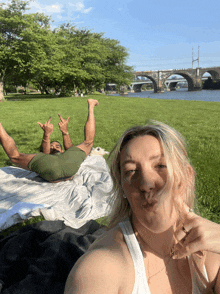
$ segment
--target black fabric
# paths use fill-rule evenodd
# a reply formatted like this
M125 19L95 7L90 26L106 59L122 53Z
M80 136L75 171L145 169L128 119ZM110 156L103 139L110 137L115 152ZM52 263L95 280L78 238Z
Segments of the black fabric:
M105 231L105 227L101 226L96 221L90 221L79 229L73 229L64 225L63 221L43 221L25 227L15 232L0 240L0 289L2 287L1 294L41 294L45 293L50 294L63 294L66 280L71 269L80 256L86 251L93 241Z

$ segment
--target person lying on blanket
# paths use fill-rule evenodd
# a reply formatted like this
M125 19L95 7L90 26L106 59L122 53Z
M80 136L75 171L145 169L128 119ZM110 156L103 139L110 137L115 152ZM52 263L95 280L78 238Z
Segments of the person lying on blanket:
M50 144L50 132L44 132L43 143L43 152L36 154L27 154L19 153L14 141L6 132L1 123L0 124L0 142L2 146L12 163L24 169L30 170L39 174L44 180L54 183L71 179L76 173L81 164L89 154L93 145L95 134L95 124L94 107L99 104L97 100L92 99L88 99L88 117L84 129L85 138L81 144L74 146L67 131L67 128L69 117L66 122L60 115L60 121L59 125L60 129L63 134L63 138L65 151L62 150L62 147L58 146L57 142L53 142ZM38 123L43 129L47 129L45 125L49 126L50 131L52 127L50 123L51 119L44 125Z

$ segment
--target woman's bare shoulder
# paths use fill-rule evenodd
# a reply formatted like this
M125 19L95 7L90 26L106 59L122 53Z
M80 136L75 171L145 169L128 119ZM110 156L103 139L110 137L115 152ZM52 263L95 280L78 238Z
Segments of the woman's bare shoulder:
M126 273L126 262L125 249L123 241L123 236L118 226L113 229L106 232L90 247L89 251L80 258L74 266L70 273L66 283L65 294L74 293L80 293L84 294L91 293L108 293L118 293L121 286L124 282L124 277ZM76 289L81 289L82 286L84 291L79 291Z
M118 248L118 250L123 250L124 247L126 243L125 243L123 235L119 226L118 224L117 226L112 229L107 231L101 236L90 246L89 251L97 249L106 248L106 249L108 248L112 250L114 248Z

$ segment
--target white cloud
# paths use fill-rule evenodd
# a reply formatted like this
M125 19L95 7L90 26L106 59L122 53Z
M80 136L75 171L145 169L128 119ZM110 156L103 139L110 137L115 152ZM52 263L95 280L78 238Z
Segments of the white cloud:
M92 7L85 9L85 6L82 0L81 2L71 3L69 1L68 5L74 7L76 12L77 11L78 11L85 14L89 13L92 9Z
M62 11L62 9L63 5L58 3L58 2L55 3L51 5L46 5L42 4L37 1L33 2L30 2L30 6L31 10L35 9L35 12L44 13L61 13Z
M92 7L89 8L84 10L84 12L85 14L89 13L92 9Z

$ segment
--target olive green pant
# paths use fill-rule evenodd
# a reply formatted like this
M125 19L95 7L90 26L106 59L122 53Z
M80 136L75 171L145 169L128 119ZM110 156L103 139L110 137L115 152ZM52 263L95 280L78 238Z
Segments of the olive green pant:
M69 178L75 174L76 174L81 164L87 156L84 151L74 146L67 150L63 153L57 153L53 155L49 154L40 153L34 156L34 157L30 162L28 166L31 171L35 172L41 176L44 179L50 182L51 181L63 180Z

